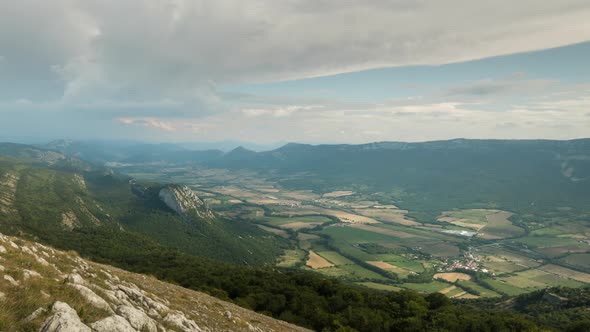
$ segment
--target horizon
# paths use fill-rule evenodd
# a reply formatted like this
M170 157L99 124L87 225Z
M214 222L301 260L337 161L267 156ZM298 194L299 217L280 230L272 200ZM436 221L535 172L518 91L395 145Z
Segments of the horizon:
M477 138L469 138L459 137L437 140L413 141L374 141L355 143L323 142L314 143L298 142L278 142L263 144L252 142L233 141L229 140L225 141L174 142L154 141L145 141L129 139L73 139L61 138L46 140L24 141L16 139L4 139L0 136L0 144L20 144L46 148L53 143L65 142L98 144L113 145L138 145L165 146L169 145L188 151L211 151L216 150L221 151L226 154L241 148L249 151L258 152L265 152L277 150L289 145L328 146L335 146L339 145L352 146L358 146L376 144L394 143L403 144L424 144L441 142L462 141L496 141L519 142L533 141L564 142L590 140L590 137L585 137L570 139L556 139L534 138L529 139Z

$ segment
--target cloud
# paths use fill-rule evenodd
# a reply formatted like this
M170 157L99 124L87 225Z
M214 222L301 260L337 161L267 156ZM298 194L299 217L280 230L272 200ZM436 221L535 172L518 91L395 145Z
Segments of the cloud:
M492 79L482 80L448 88L445 95L452 96L468 96L483 97L512 95L535 94L549 90L559 82L555 80L539 79L530 79L532 80L523 79L521 75L519 75L514 77L494 80Z
M166 0L156 1L128 0L124 1L64 0L41 2L30 0L9 0L0 2L0 48L10 70L4 69L0 80L15 80L40 85L35 89L11 90L11 97L34 99L60 96L68 100L92 99L141 100L156 96L184 101L187 105L196 104L194 112L205 112L217 104L214 86L221 83L262 81L309 77L378 67L417 64L438 64L553 47L590 40L590 28L587 24L590 8L586 0L569 0L550 2L501 0L490 3L464 0L436 1L310 1ZM37 96L26 95L43 91Z
M164 122L158 119L154 118L118 118L117 121L123 124L127 125L140 126L154 128L159 130L172 131L176 131L176 127L170 124L171 123Z
M518 1L499 0L494 2L459 0L437 1L415 0L310 0L288 1L256 0L168 0L152 1L56 0L52 1L0 0L0 131L14 130L26 122L31 132L101 136L105 131L123 137L170 139L226 139L230 135L238 139L269 141L277 140L324 141L416 140L463 136L470 137L526 136L553 137L588 135L588 107L588 91L549 80L519 76L465 82L451 87L442 85L436 92L416 89L417 96L384 102L349 102L337 91L317 97L227 93L222 88L228 85L304 78L389 66L436 65L561 46L590 40L590 4L585 0L541 1L528 0ZM566 131L557 132L548 122L574 126Z

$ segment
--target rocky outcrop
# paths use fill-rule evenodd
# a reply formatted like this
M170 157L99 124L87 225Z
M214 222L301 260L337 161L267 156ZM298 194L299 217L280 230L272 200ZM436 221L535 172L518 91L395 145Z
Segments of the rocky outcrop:
M122 305L117 308L117 314L126 319L133 328L139 331L153 332L157 332L157 325L155 320L151 318L143 311L130 306Z
M215 217L212 211L208 207L205 202L198 197L191 189L186 186L180 185L168 185L159 190L159 197L168 207L176 212L184 218L189 218L192 213L199 217L205 219L212 219Z
M172 312L167 315L164 319L164 321L175 327L179 328L182 332L201 332L203 331L193 320L187 319L185 315L181 312L175 311L177 312Z
M2 307L15 307L26 303L32 311L21 313L3 313L3 324L14 331L37 330L43 332L96 332L109 331L132 332L145 332L256 331L306 331L301 328L262 315L198 292L162 282L154 278L87 261L70 252L62 252L37 243L30 242L0 234L0 303Z
M126 319L122 317L117 315L113 315L98 321L90 325L93 331L98 332L136 332L139 330L134 329L131 325Z
M47 318L40 329L40 332L91 332L91 329L81 321L76 311L66 303L57 301L53 304L51 316Z

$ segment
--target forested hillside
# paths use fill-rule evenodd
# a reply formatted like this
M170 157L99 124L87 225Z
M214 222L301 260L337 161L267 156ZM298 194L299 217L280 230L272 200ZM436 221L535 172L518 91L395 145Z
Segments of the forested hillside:
M132 231L150 236L160 243L183 250L188 253L240 264L259 264L272 263L281 250L282 244L279 238L267 234L254 226L216 217L206 219L198 215L182 216L167 206L158 195L165 186L157 184L145 185L140 193L133 188L140 185L131 183L128 177L56 153L33 149L26 146L12 146L12 155L20 156L31 151L37 157L16 159L4 157L0 158L0 185L3 199L0 203L0 225L4 231L16 234L23 232L52 243L84 241L85 232ZM89 165L84 168L77 168L78 164ZM46 157L49 153L52 157L49 162Z

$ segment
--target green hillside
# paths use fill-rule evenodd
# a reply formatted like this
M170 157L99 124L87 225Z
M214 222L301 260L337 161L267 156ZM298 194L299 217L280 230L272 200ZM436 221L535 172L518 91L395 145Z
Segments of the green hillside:
M70 241L84 241L85 232L112 230L137 232L149 236L162 244L180 249L188 253L239 264L264 264L274 262L284 245L280 238L265 233L255 226L219 218L205 221L196 216L191 216L191 220L186 220L165 205L158 197L158 192L163 186L156 184L147 187L145 195L134 194L128 178L100 168L90 168L74 171L73 167L64 168L62 164L44 164L40 161L29 158L16 159L1 157L0 166L1 192L3 199L0 203L0 223L1 231L17 234L22 233L36 237L53 244ZM22 150L39 151L23 145ZM17 150L16 146L10 146L13 152ZM59 161L64 159L56 154Z

